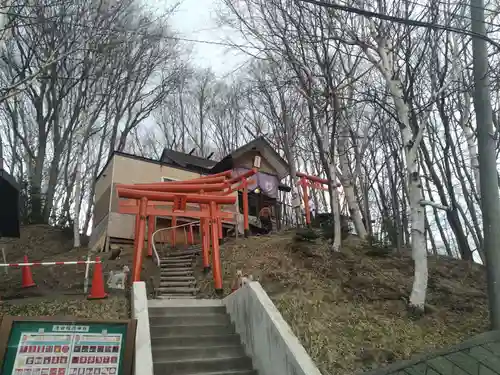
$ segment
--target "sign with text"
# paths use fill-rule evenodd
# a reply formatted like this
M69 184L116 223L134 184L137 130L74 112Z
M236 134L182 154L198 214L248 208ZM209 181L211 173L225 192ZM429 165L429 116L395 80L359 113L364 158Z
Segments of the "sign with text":
M28 318L4 317L0 329L0 375L131 375L136 323L135 320L109 321L98 321L67 318L63 320L51 318Z

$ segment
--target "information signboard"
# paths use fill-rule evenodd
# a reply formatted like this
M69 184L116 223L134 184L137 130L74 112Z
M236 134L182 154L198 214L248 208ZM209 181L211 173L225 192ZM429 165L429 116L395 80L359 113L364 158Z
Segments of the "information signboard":
M101 321L66 318L62 319L49 317L34 318L4 317L0 329L0 375L131 375L136 325L136 320Z

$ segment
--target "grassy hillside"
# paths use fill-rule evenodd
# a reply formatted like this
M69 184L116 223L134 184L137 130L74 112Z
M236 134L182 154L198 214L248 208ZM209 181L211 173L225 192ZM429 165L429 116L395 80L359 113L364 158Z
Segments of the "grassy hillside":
M377 367L424 352L454 344L469 336L487 329L487 302L484 270L482 266L445 258L429 258L429 270L428 309L426 315L417 320L408 315L405 307L411 290L413 267L411 254L388 253L362 246L356 237L350 237L344 243L342 253L331 253L326 244L319 240L314 243L294 242L294 232L281 234L233 240L222 246L225 291L229 293L236 270L240 269L246 274L252 274L262 285L324 374L349 374ZM200 275L201 297L213 297L213 281Z

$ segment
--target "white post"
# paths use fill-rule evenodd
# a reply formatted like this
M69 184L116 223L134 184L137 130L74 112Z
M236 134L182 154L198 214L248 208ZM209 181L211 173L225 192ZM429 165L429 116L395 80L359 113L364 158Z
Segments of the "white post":
M1 248L3 259L4 264L7 264L6 254L5 252L5 248L3 247ZM8 267L4 267L4 271L7 276L8 273Z
M237 191L235 206L235 210L236 210L234 218L235 218L235 238L238 238L239 236L239 225L240 221L239 206L239 194Z
M84 287L84 291L85 295L88 291L88 287L89 281L88 279L89 273L90 262L89 264L90 259L90 255L88 255L87 258L86 268L85 272Z

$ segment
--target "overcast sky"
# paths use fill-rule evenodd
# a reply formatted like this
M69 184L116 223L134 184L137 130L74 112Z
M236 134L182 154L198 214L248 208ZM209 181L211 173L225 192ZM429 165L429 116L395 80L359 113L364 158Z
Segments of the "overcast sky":
M218 42L224 42L229 38L235 42L237 38L234 32L218 27L216 11L218 6L220 6L220 0L183 0L172 20L174 29L179 32L181 37L198 40ZM211 67L217 75L222 76L230 75L236 69L246 60L245 56L237 51L228 47L202 43L194 43L194 48L191 60L193 63L201 67ZM171 4L171 0L156 0L163 1L166 5Z

